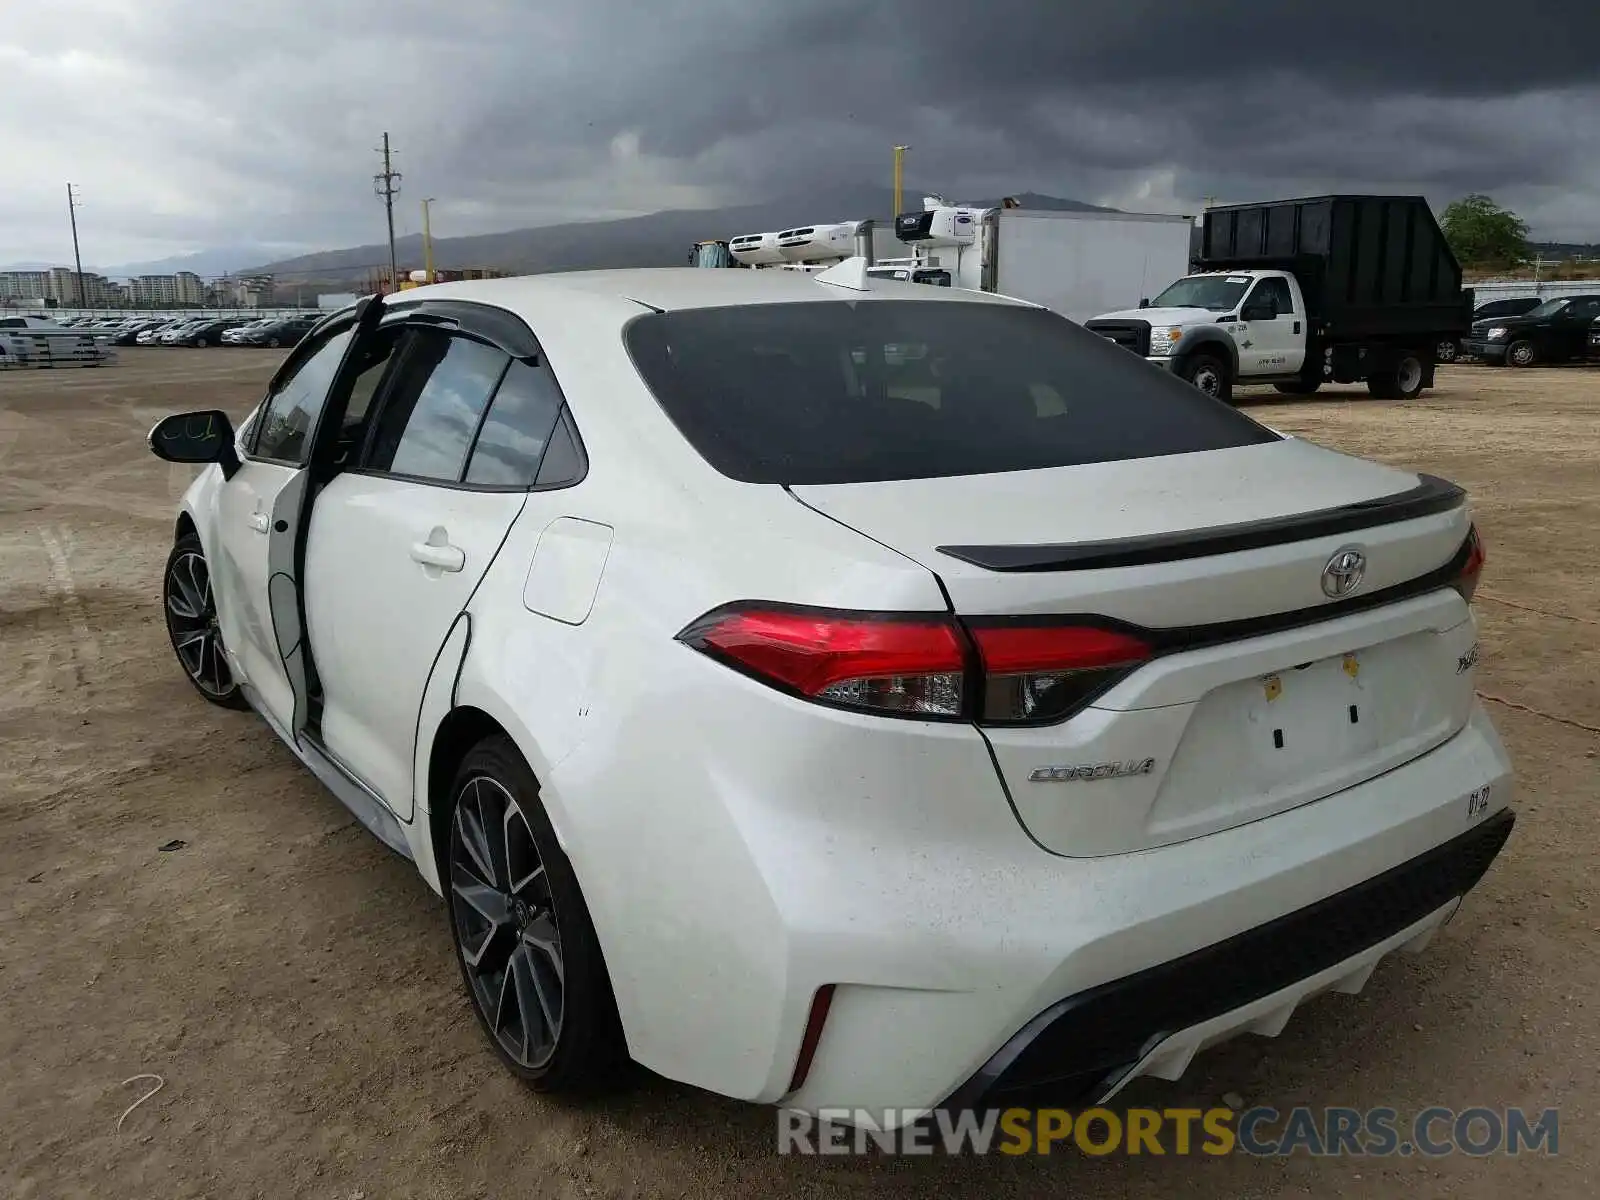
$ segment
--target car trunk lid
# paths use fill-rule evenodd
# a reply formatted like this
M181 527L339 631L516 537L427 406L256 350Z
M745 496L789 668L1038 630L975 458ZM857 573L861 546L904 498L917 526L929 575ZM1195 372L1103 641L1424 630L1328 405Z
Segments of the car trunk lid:
M1150 640L1154 657L1069 718L1051 725L985 727L1020 820L1045 848L1073 856L1126 852L1213 832L1333 794L1427 752L1461 728L1471 711L1474 634L1465 601L1445 585L1469 535L1470 520L1461 491L1444 482L1349 458L1291 438L1274 443L1166 457L992 475L792 488L800 502L920 562L940 578L956 614L970 623L1064 621L1137 629ZM1329 596L1322 583L1331 562L1352 548L1362 556L1363 575L1347 596Z

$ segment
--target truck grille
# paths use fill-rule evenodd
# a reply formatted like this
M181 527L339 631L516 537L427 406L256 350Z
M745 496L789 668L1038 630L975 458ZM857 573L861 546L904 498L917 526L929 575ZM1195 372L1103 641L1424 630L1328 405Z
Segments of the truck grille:
M1128 320L1093 320L1086 323L1086 328L1103 336L1142 357L1148 356L1151 336L1151 325L1147 321L1132 319Z

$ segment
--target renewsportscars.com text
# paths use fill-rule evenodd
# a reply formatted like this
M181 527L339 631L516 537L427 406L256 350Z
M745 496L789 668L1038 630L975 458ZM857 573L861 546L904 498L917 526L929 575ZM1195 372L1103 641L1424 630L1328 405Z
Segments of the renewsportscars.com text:
M1314 1157L1422 1157L1557 1154L1559 1150L1559 1110L1432 1106L1405 1115L1394 1108L1296 1107L1283 1113L1272 1107L1136 1109L1119 1112L1098 1108L1076 1113L1061 1109L943 1110L926 1115L916 1111L822 1110L818 1116L791 1110L777 1112L779 1154L824 1155L868 1154L1045 1155L1053 1153L1220 1156L1238 1154L1273 1158L1299 1153Z

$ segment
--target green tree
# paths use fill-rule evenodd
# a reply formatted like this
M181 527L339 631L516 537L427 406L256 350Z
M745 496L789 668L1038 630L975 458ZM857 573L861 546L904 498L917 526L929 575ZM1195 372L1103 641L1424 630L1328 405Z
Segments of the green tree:
M1489 196L1474 193L1450 203L1442 214L1441 227L1461 266L1471 268L1502 268L1516 265L1528 257L1527 226L1516 214L1497 205Z

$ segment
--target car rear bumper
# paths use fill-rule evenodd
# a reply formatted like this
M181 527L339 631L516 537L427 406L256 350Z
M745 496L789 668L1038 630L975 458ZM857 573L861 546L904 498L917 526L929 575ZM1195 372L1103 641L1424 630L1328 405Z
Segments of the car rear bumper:
M881 1114L1052 1097L1067 1104L1102 1098L1142 1073L1176 1079L1197 1050L1241 1031L1276 1034L1300 1001L1324 989L1355 990L1378 960L1396 948L1426 940L1488 867L1510 832L1511 767L1487 716L1477 705L1468 724L1451 740L1403 767L1325 799L1247 825L1163 848L1097 859L1020 855L1009 871L877 879L850 895L847 857L834 845L826 895L785 913L789 989L763 1098L805 1111L850 1110ZM789 1093L785 1081L799 1055L812 997L826 983L835 987L804 1085Z
M1241 1031L1276 1036L1301 1002L1325 990L1359 992L1380 959L1398 948L1421 949L1483 875L1510 835L1515 814L1504 808L1474 828L1378 876L1213 945L1057 1002L1027 1024L951 1098L952 1107L1002 1107L1033 1102L1073 1105L1099 1103L1140 1074L1178 1079L1196 1052Z

